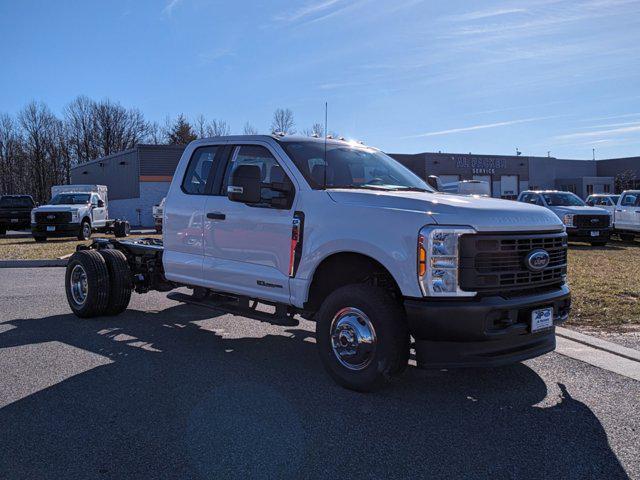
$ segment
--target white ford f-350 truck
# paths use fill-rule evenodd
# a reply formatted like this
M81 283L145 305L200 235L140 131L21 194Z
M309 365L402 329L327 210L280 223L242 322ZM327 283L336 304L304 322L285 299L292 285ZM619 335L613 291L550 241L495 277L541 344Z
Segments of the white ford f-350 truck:
M50 237L76 237L80 240L90 239L92 232L112 232L118 237L128 236L130 227L127 221L109 219L108 207L108 188L104 185L57 185L51 187L51 199L46 205L38 206L31 211L31 227L32 235L36 242L44 242Z
M166 291L183 286L194 288L194 297L222 310L283 324L296 322L295 315L316 321L316 341L323 365L338 384L360 391L374 390L406 368L412 347L419 367L493 366L524 360L555 349L555 326L567 320L571 302L566 277L567 239L563 223L547 208L504 200L436 193L419 177L377 149L343 141L273 135L269 136L231 136L190 142L178 165L166 199L163 223L163 241L98 239L89 247L81 246L68 262L65 283L70 308L80 317L118 314L126 309L132 292ZM270 306L271 314L260 305Z

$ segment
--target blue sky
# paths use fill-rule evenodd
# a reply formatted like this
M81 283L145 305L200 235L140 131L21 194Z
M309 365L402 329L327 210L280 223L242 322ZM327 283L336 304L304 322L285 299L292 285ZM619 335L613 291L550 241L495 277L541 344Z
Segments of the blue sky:
M590 158L594 147L598 158L640 155L640 2L627 0L527 0L515 2L400 0L326 0L257 2L193 0L60 1L56 2L0 0L0 112L14 113L32 99L45 101L57 114L79 93L98 99L107 97L142 110L147 118L162 123L167 115L204 116L226 120L237 133L247 121L267 133L274 108L292 108L299 131L323 120L324 101L329 101L329 128L351 138L362 139L389 152L441 151L510 154L518 148L526 155L550 155L567 158Z

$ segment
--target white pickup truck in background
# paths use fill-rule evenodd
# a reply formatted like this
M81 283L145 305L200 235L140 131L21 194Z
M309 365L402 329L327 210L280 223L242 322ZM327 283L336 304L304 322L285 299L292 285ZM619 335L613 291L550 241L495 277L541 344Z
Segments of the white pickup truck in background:
M567 236L562 222L552 211L538 206L489 198L437 193L408 169L375 148L342 141L277 135L269 136L234 136L197 140L188 145L178 165L166 198L162 241L97 239L90 247L81 246L69 260L64 283L70 307L80 318L117 314L126 309L132 292L167 291L183 286L193 287L195 298L218 309L281 324L296 325L296 315L316 321L316 342L322 363L334 380L345 387L365 392L379 387L406 369L412 347L419 367L495 366L535 357L555 349L555 326L567 321L571 303L567 277ZM188 302L194 297L173 293Z
M129 232L129 224L125 221L109 219L108 208L108 188L103 185L58 185L51 188L51 199L46 205L42 205L32 210L31 215L31 227L32 235L36 242L44 242L50 237L76 237L80 240L85 240L91 237L92 232L113 232L118 237L126 237Z
M154 219L154 227L157 233L162 233L163 218L164 214L164 209L166 198L167 197L163 197L161 201L158 205L154 205L152 208L152 215Z
M615 208L614 225L615 232L620 236L622 240L629 241L633 241L636 236L640 236L640 190L627 190L622 193Z

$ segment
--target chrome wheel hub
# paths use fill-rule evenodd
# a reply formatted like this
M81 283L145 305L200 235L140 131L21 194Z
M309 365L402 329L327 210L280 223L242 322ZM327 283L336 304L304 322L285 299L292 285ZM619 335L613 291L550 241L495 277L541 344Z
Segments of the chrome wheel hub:
M82 306L86 300L88 292L88 283L86 271L84 269L81 265L76 265L73 269L70 276L70 289L72 297L75 303Z
M361 370L367 367L373 359L375 352L377 341L375 330L370 320L366 314L357 308L352 307L348 307L339 311L333 318L330 332L332 348L334 354L341 365L351 370Z
M89 224L85 223L83 229L83 234L85 237L85 238L89 236L91 232Z

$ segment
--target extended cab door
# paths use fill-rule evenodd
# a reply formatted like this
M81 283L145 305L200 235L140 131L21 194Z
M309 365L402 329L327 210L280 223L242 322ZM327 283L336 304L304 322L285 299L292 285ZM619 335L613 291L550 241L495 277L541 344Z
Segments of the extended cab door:
M91 221L93 227L103 227L106 225L106 221L107 211L106 206L97 194L93 193L95 194L91 194Z
M216 194L207 198L204 223L204 262L203 269L205 285L213 289L278 302L289 302L289 271L292 228L295 206L295 197L290 207L272 206L268 200L277 193L268 186L273 182L292 184L291 176L277 159L277 153L265 142L255 142L232 145L229 151L229 158ZM226 195L231 172L240 165L254 165L260 167L262 178L262 197L264 201L259 204L251 205L230 201Z
M186 164L181 159L164 208L163 240L164 244L163 263L166 275L168 279L186 284L200 286L203 278L202 269L204 248L203 237L204 224L203 218L206 201L212 187L224 149L224 145L211 145L194 148Z
M630 192L622 195L620 199L620 203L616 209L615 217L616 229L629 230L640 232L640 194Z

